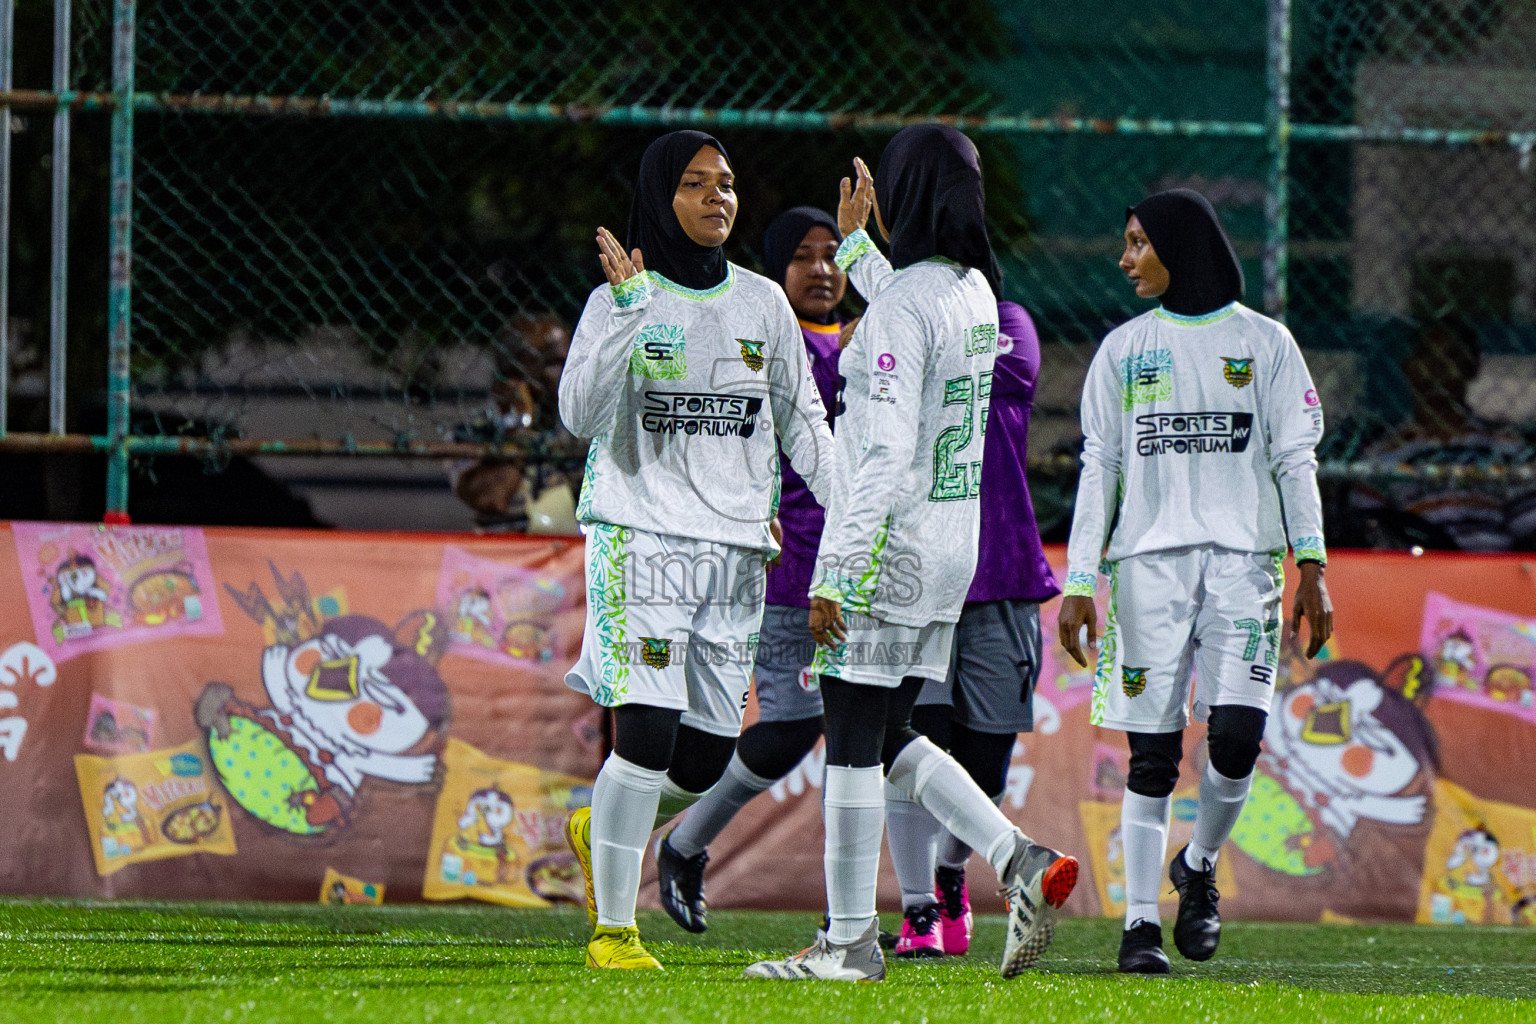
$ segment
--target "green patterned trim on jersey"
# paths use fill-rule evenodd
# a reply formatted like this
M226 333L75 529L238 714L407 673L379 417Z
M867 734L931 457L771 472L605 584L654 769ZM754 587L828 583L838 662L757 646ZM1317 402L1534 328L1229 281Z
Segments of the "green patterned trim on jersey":
M1082 571L1069 571L1066 576L1063 591L1064 596L1076 596L1093 597L1096 585L1096 574Z
M1119 595L1119 576L1118 563L1106 563L1100 568L1110 580L1110 597L1101 644L1096 664L1090 716L1091 725L1099 726L1103 724L1106 713L1109 696L1114 684L1115 665L1118 652L1118 624L1117 611Z
M1162 320L1183 326L1203 326L1218 322L1234 314L1241 304L1235 301L1212 312L1196 316L1187 316L1173 313L1160 306L1154 312L1154 316Z
M628 370L632 375L653 380L683 380L688 376L684 327L668 324L650 324L641 328L632 346Z
M861 228L851 233L843 240L834 256L834 261L838 268L846 272L863 256L879 251L866 231Z
M643 271L615 285L610 285L616 306L621 309L625 309L648 300L651 294L651 272Z
M592 699L600 705L611 707L624 704L628 693L629 661L627 615L626 565L632 529L595 521L591 526L587 565L588 614L592 617L592 629L597 645L593 660L598 667L599 678L593 681Z
M1325 565L1327 561L1327 556L1323 538L1315 536L1305 536L1296 539L1293 544L1295 561L1299 563L1305 560L1313 560Z
M887 541L890 519L889 514L877 529L871 548L869 566L849 591L844 593L843 607L865 614L870 614L870 605L878 588L879 577L883 568L883 555Z
M708 289L691 289L672 281L653 271L647 272L656 286L685 298L700 301L710 300L719 297L731 288L734 282L734 265L727 263L727 274L723 281Z
M576 520L580 523L591 521L592 509L594 497L596 470L599 446L604 442L602 437L592 438L587 451L579 497L575 513Z

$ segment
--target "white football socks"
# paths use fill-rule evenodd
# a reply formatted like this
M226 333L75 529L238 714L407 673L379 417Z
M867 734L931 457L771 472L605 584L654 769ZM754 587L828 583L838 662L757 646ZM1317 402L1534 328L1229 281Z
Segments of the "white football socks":
M827 766L824 787L825 846L824 865L830 920L828 938L836 943L850 943L860 938L876 918L876 895L885 803L880 766L858 768Z
M704 795L682 789L669 776L664 778L653 823L653 830L666 824L696 803Z
M1171 797L1153 798L1127 790L1123 793L1121 834L1125 871L1126 903L1125 927L1129 929L1139 922L1160 923L1158 901L1172 805Z
M642 859L651 832L666 772L646 769L627 761L616 754L610 754L599 774L593 788L591 828L593 882L599 925L611 927L629 927L635 923L635 908L640 880Z
M745 804L772 785L774 780L762 778L746 767L737 754L733 754L724 775L698 802L683 821L669 835L669 843L677 853L686 858L694 857L708 847Z
M965 869L973 852L972 848L951 833L945 832L941 835L938 847L937 866L957 871ZM994 805L1000 807L1005 793L1000 793L992 799Z
M946 829L972 848L983 852L1001 879L1015 851L1020 832L955 760L925 737L920 737L907 745L895 758L889 774L890 783L907 794L929 812Z
M1253 774L1241 779L1228 779L1208 763L1200 783L1198 806L1192 837L1185 854L1186 865L1197 871L1207 870L1202 861L1214 866L1221 846L1227 841L1240 816L1251 786Z
M938 842L943 829L935 818L896 786L886 783L884 787L887 825L887 841L902 894L903 911L937 902L934 893L934 874Z

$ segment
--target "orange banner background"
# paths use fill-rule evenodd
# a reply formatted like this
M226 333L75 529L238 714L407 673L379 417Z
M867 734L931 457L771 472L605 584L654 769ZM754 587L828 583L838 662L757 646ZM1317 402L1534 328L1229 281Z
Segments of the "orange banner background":
M603 718L593 704L561 682L580 645L584 590L580 540L119 527L111 550L191 551L191 558L127 560L98 579L34 523L0 528L0 796L0 890L16 894L207 899L315 899L328 872L379 884L391 902L423 899L423 879L444 865L488 865L501 884L557 900L580 892L556 840L561 812L584 801L601 760ZM1325 658L1307 664L1282 644L1276 709L1253 801L1228 850L1223 906L1233 917L1430 920L1536 919L1536 831L1516 827L1536 814L1536 713L1529 701L1536 637L1536 568L1524 557L1340 552L1327 569L1338 629ZM1017 744L1003 809L1033 835L1078 855L1089 869L1068 910L1114 914L1124 737L1088 725L1087 675L1066 671L1054 638L1054 603L1042 610L1048 655L1035 731ZM820 748L770 793L751 803L713 847L708 891L713 906L821 908ZM174 853L97 872L102 834L136 835L135 813L154 821L166 781L184 818L218 823L218 850L182 822ZM489 764L477 789L445 785L449 737ZM1174 829L1177 835L1204 762L1199 727L1189 730ZM972 890L978 909L996 909L989 868L976 860ZM157 775L127 775L110 760L152 753ZM185 811L196 778L218 777L203 813ZM882 901L893 906L897 888L885 863ZM92 772L76 774L75 755L91 757ZM133 778L154 779L135 802ZM1457 794L1455 827L1442 808Z

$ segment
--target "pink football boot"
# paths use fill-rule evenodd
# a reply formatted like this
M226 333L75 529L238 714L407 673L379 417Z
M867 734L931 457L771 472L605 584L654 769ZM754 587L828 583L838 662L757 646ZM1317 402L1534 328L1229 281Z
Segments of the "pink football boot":
M897 958L919 958L942 957L945 952L940 932L940 911L937 903L909 908L904 914L901 930L893 952Z
M936 871L935 895L938 900L940 924L939 929L943 951L950 955L963 955L968 951L973 929L973 920L964 870L939 867Z

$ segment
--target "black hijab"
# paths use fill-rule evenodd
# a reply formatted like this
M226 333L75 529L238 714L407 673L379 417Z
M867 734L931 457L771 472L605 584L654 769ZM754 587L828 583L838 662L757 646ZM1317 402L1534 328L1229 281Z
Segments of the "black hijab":
M1244 277L1239 260L1213 206L1201 193L1188 189L1177 189L1154 194L1127 210L1127 223L1132 215L1138 219L1157 256L1170 275L1170 285L1160 298L1162 306L1172 313L1185 316L1205 315L1243 297Z
M890 234L891 262L897 270L937 255L982 271L995 294L1001 294L1001 272L990 245L985 219L983 178L977 149L963 133L949 126L925 124L908 127L895 135L880 158L874 185L881 218Z
M729 158L721 144L712 136L693 130L680 130L660 137L649 146L642 157L628 224L626 246L629 250L640 249L647 268L686 288L704 290L720 284L727 277L727 264L722 247L702 247L687 236L672 206L682 174L699 150L707 146L717 149L729 164Z
M798 206L782 212L769 224L764 234L762 260L767 275L783 287L788 267L796 250L813 227L820 226L828 228L835 240L842 241L836 219L821 209L809 206Z

